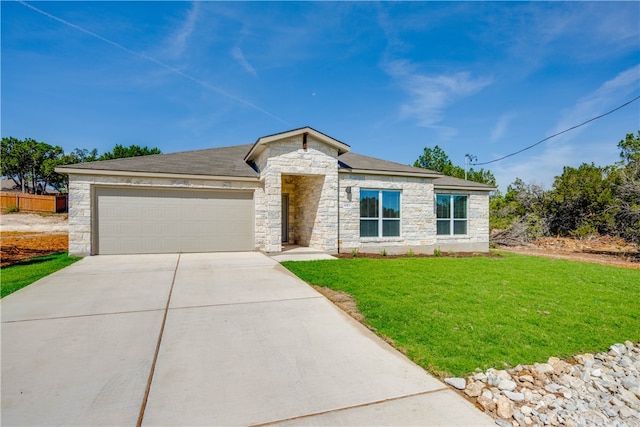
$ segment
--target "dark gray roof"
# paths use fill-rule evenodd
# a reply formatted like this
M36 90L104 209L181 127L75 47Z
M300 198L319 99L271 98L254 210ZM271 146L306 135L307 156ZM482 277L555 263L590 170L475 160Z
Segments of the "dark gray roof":
M394 162L383 160L378 158L370 157L351 152L340 155L338 159L340 168L349 170L353 169L358 170L380 171L402 173L403 172L407 173L423 175L431 177L441 176L441 173L426 169L414 167Z
M242 159L249 150L252 144L191 151L143 156L66 165L62 168L93 170L158 173L194 175L241 177L258 177L258 173Z
M182 152L134 157L67 165L61 167L61 172L67 169L94 171L108 171L189 175L221 176L258 178L259 174L248 164L244 161L244 157L251 148L252 144ZM495 187L442 175L433 171L348 152L339 156L339 168L345 170L358 170L407 174L435 178L434 185L438 188L460 188L490 191Z
M491 191L496 189L496 187L472 181L457 178L449 176L443 175L442 177L434 179L434 186L437 188L441 188L454 189L458 188L463 189L476 189L482 191Z

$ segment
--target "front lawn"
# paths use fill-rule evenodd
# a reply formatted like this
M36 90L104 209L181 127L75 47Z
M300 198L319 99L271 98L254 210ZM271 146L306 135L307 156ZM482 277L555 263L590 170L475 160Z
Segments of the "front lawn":
M510 254L500 258L481 257L467 258L419 258L373 259L360 258L304 262L284 262L284 266L309 283L348 293L353 296L366 322L380 334L389 338L415 362L437 375L463 375L476 369L499 368L545 361L551 356L566 357L588 351L604 351L614 342L640 341L640 271L585 263Z
M80 257L70 257L65 253L60 253L34 258L0 269L0 278L1 282L0 299L32 283L81 259Z

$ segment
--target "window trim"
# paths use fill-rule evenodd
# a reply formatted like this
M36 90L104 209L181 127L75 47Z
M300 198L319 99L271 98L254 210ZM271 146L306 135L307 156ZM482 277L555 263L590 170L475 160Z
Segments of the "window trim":
M469 237L469 208L470 194L443 193L435 193L434 207L436 219L436 237ZM449 218L438 218L438 197L449 196ZM465 218L455 218L455 197L465 197ZM438 223L447 221L449 225L449 234L438 234ZM455 223L465 221L465 234L455 234Z
M359 194L359 239L396 239L402 237L402 189L367 188L361 188ZM362 191L372 191L377 192L377 203L378 217L361 217L361 203ZM383 192L392 192L398 194L398 198L399 218L385 218L383 212ZM364 220L371 221L375 220L377 223L378 232L376 236L362 236L361 221ZM398 235L388 236L383 235L384 227L384 221L398 221Z

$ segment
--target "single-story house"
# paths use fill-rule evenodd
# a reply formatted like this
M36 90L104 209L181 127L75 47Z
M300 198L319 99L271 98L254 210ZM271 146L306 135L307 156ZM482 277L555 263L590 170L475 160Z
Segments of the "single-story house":
M437 172L352 153L348 145L309 127L305 127L259 138L252 144L93 162L57 167L56 171L69 175L69 251L71 255L249 251L280 252L286 244L305 246L332 253L357 251L378 253L384 249L389 253L432 253L436 248L445 251L489 251L489 194L495 187L445 176Z

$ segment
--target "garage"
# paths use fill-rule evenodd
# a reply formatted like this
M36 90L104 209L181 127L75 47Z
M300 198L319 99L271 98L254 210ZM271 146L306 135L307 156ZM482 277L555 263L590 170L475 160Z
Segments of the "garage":
M95 187L94 246L97 254L128 254L245 251L255 250L254 235L254 208L253 191L225 191L135 188Z

